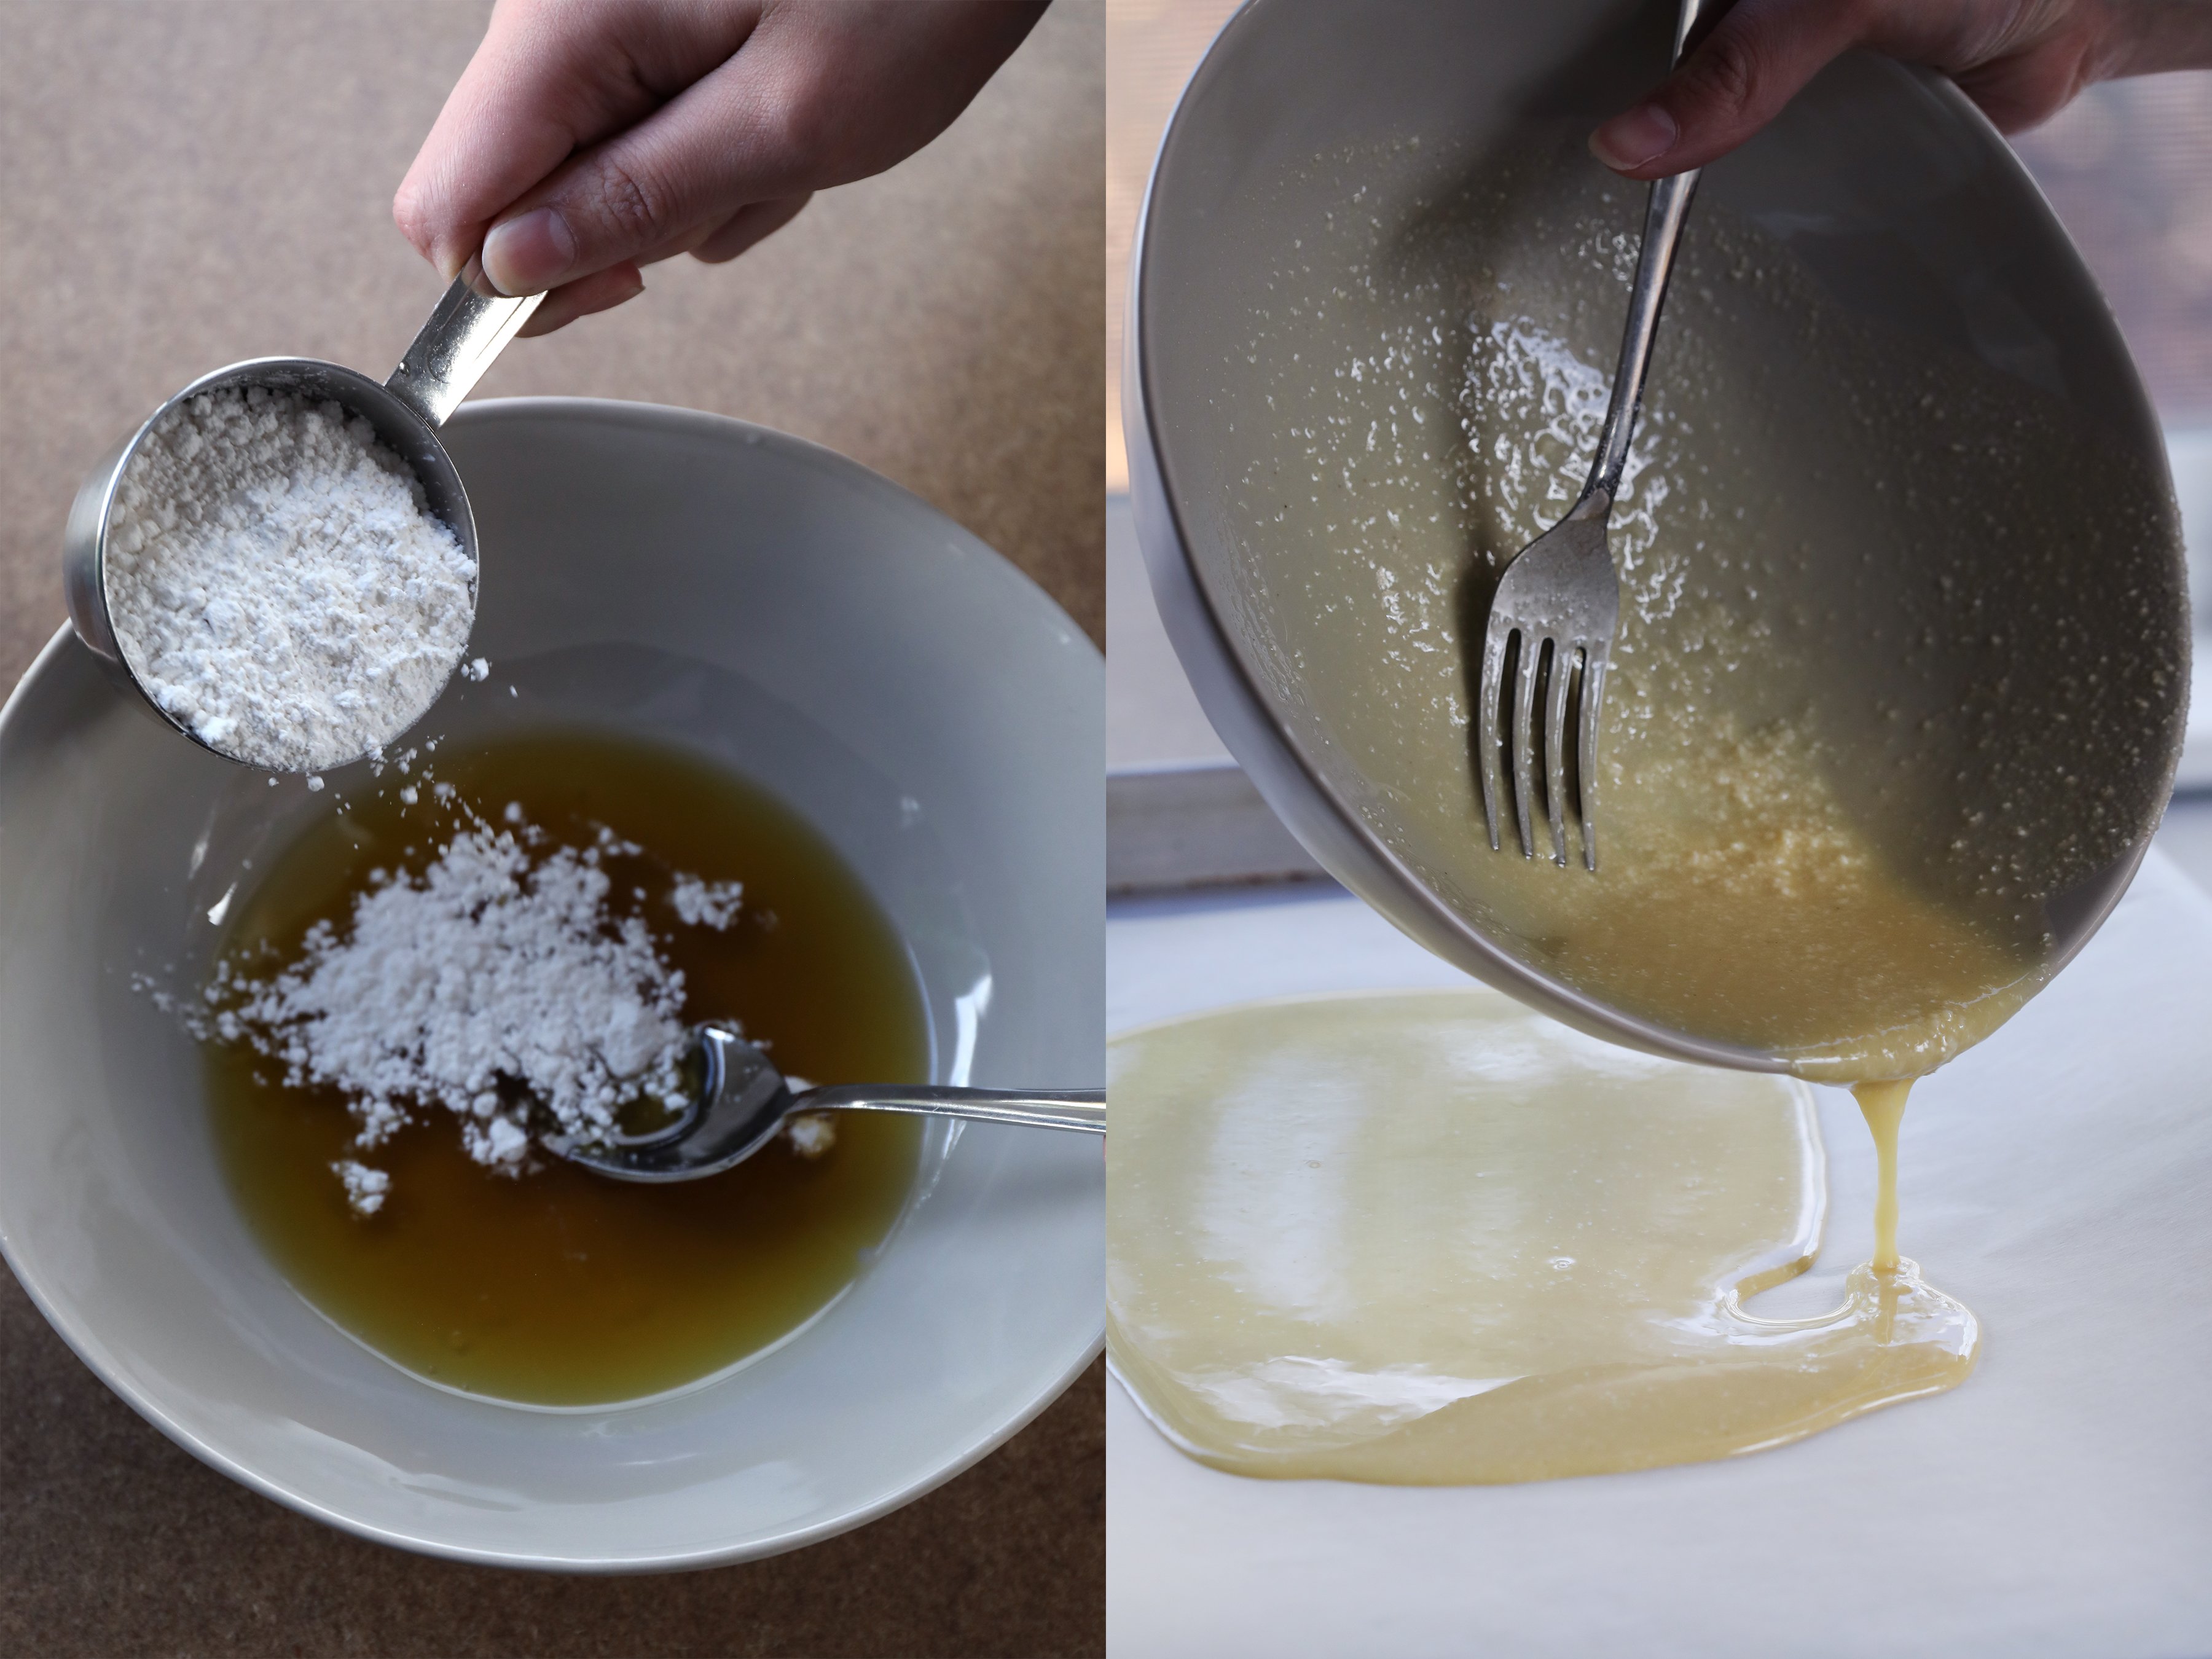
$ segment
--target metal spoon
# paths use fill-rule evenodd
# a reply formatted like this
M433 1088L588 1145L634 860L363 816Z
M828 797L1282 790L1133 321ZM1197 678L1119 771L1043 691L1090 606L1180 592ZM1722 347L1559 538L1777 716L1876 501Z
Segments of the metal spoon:
M698 1091L675 1122L647 1133L584 1143L556 1135L542 1141L555 1154L607 1176L639 1182L670 1182L701 1178L724 1171L760 1151L793 1114L841 1110L868 1110L950 1117L1103 1133L1106 1128L1104 1091L1010 1091L942 1086L874 1085L810 1087L795 1091L763 1052L731 1032L710 1024L696 1029L693 1057L704 1076Z
M496 294L473 258L437 305L392 375L382 385L351 369L315 358L274 357L247 360L202 376L167 401L93 469L76 494L65 529L64 562L68 608L76 632L114 680L136 694L164 722L226 759L239 758L208 744L154 700L126 659L113 627L106 583L106 559L108 530L118 484L143 441L181 402L216 390L261 386L331 400L368 421L381 440L409 464L423 489L430 511L451 529L472 562L477 558L477 532L466 491L436 432L541 301L543 294L513 298Z

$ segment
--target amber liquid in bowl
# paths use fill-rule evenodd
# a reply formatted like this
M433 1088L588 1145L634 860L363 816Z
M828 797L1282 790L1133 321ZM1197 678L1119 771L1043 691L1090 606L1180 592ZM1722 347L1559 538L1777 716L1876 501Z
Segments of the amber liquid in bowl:
M336 1090L285 1086L282 1065L246 1048L207 1045L206 1083L218 1153L240 1208L280 1271L324 1315L395 1364L437 1384L518 1403L573 1407L650 1397L722 1371L789 1338L845 1292L894 1228L915 1188L922 1138L917 1122L867 1113L839 1119L833 1148L810 1160L781 1140L725 1175L665 1187L615 1182L533 1152L533 1171L517 1179L471 1162L450 1113L429 1109L371 1155L354 1149L355 1124ZM300 835L236 912L225 953L248 964L293 960L308 928L321 920L343 929L373 869L421 871L460 823L464 805L497 824L510 802L557 843L589 847L602 824L650 856L608 860L617 893L666 881L668 870L744 884L741 914L728 931L654 925L668 960L684 975L686 1020L735 1018L787 1072L819 1083L918 1079L928 1073L922 1001L901 939L860 880L817 832L768 793L684 751L600 732L569 728L461 745L446 743L408 778L393 769ZM330 1164L356 1156L390 1172L391 1189L377 1214L355 1216ZM432 781L455 786L450 803L437 798Z

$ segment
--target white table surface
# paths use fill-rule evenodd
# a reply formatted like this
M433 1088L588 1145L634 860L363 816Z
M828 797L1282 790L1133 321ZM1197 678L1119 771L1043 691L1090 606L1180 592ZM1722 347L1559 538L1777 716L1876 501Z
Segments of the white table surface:
M1723 1463L1504 1488L1413 1489L1246 1480L1204 1468L1170 1448L1115 1385L1109 1388L1109 1650L1122 1656L1604 1655L2154 1656L2212 1654L2212 898L2155 854L2117 914L2075 963L1997 1036L1922 1085L1904 1127L1902 1198L1906 1249L1984 1321L1985 1358L1957 1393L1888 1409L1782 1449ZM1345 988L1456 983L1457 976L1339 890L1316 887L1120 904L1108 924L1109 1030L1255 997ZM1869 1253L1872 1156L1847 1096L1822 1091L1832 1202L1822 1277ZM2189 811L2168 829L2197 854L2212 853L2212 812Z
M2170 804L2164 821L2154 845L2183 870L2203 890L2212 894L2212 793L2193 793L2176 799Z

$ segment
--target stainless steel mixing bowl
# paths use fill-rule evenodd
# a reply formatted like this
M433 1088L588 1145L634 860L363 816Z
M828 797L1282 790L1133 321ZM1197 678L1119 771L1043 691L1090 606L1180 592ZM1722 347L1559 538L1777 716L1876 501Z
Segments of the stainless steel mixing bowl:
M1123 391L1134 520L1165 629L1212 722L1273 808L1322 865L1406 933L1465 970L1588 1032L1656 1053L1750 1069L1781 1069L1778 1056L1663 1028L1558 980L1443 898L1408 856L1394 793L1408 783L1333 729L1280 635L1267 543L1240 514L1228 428L1269 416L1224 361L1271 300L1270 284L1322 220L1323 155L1419 143L1439 169L1477 153L1534 115L1594 125L1660 79L1667 60L1674 0L1254 0L1225 27L1184 91L1155 164L1132 261ZM2159 430L2109 311L2049 208L2001 137L1948 81L1862 53L1833 64L1764 136L1707 171L1698 211L1718 204L1776 238L1830 297L1860 315L2043 388L2141 462L2152 494L2170 492ZM2115 904L2148 846L2179 753L2185 691L2145 712L2138 730L2097 757L2087 786L2126 805L2108 857L2047 902L2059 960L2080 949ZM2023 607L2064 607L2093 642L2164 652L2186 686L2185 580L2177 532L2150 556L2149 594L2058 578L2048 561L2019 571ZM2048 676L2068 665L2022 658L2005 671ZM1873 569L1869 586L1910 573Z

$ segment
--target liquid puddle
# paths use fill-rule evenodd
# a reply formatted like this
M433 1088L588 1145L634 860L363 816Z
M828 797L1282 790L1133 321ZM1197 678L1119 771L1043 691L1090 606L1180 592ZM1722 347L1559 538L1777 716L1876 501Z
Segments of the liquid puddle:
M1972 1312L1924 1282L1910 1259L1850 1273L1842 1307L1814 1319L1765 1320L1746 1310L1747 1299L1807 1270L1818 1253L1825 1203L1825 1160L1810 1091L1787 1078L1687 1067L1588 1039L1493 994L1458 991L1305 999L1211 1012L1122 1036L1110 1048L1109 1342L1115 1369L1153 1421L1193 1458L1238 1474L1422 1485L1490 1484L1620 1471L1726 1457L1790 1443L1877 1407L1958 1386L1974 1367L1979 1330ZM1883 1164L1893 1249L1893 1137Z
M372 1156L391 1176L390 1196L374 1216L353 1215L331 1164L353 1156L356 1124L336 1089L285 1086L281 1066L242 1046L208 1045L204 1062L216 1145L234 1199L269 1255L297 1291L335 1322L409 1371L458 1389L511 1401L571 1407L641 1399L710 1376L781 1342L843 1294L896 1224L915 1185L921 1136L915 1122L874 1114L848 1114L826 1155L803 1158L782 1139L724 1175L671 1186L617 1182L539 1154L520 1178L471 1162L452 1114L428 1109ZM669 962L684 975L684 1020L736 1018L788 1071L822 1083L926 1076L928 1055L920 997L896 929L821 836L763 791L679 750L577 728L441 746L435 772L454 795L409 789L387 773L384 793L346 802L307 828L235 909L225 951L249 963L290 960L316 921L343 925L374 869L420 869L472 810L495 821L512 801L556 844L591 847L602 823L652 856L609 860L618 888L657 893L669 866L744 885L744 908L728 930L656 927Z

